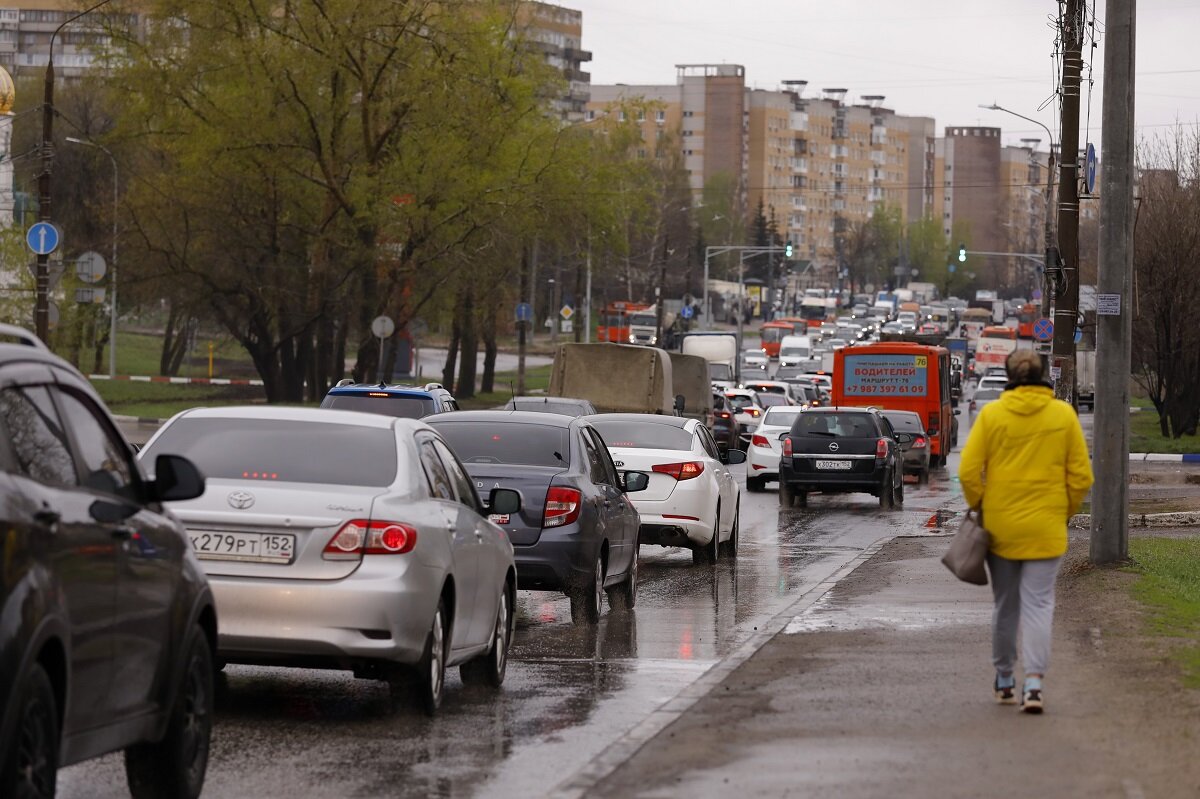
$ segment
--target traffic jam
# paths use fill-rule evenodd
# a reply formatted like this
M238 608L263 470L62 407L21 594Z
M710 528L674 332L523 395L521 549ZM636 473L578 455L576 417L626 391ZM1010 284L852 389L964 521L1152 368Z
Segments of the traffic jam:
M81 761L124 748L124 775L137 795L198 795L206 780L220 796L227 746L255 747L257 725L281 712L296 726L295 702L375 719L399 717L404 742L433 733L415 718L434 716L457 741L488 706L539 727L561 712L524 703L534 694L583 702L602 718L604 701L655 705L663 683L691 679L747 638L758 625L878 536L879 512L904 509L907 492L925 491L926 501L949 502L946 465L959 440L960 400L969 377L989 379L988 325L969 338L963 310L951 305L907 311L892 297L823 317L775 320L749 348L732 331L687 332L676 351L635 344L563 344L556 351L549 390L491 410L463 410L442 386L338 383L318 407L201 407L171 417L132 456L94 393L52 354L21 352L62 377L45 402L38 386L7 385L4 423L12 429L37 416L57 419L27 456L45 459L56 436L65 455L98 465L82 489L111 496L121 510L90 511L90 524L121 540L119 556L157 588L137 613L96 606L89 621L112 674L140 673L156 688L138 704L82 689L70 696L61 722L48 718L53 668L35 665L10 673L14 708L37 723L25 753L53 785L54 760L74 764L59 781L68 790L120 780L112 755L95 765ZM83 554L71 547L26 556L64 585ZM125 628L138 617L155 629L159 646L129 646ZM475 781L493 772L513 758L491 752L476 755ZM340 757L353 748L354 733L324 731L321 741ZM601 744L573 745L564 756L583 767ZM613 663L620 687L596 689L600 663ZM626 341L616 312L602 323L611 340ZM519 686L502 691L514 661ZM67 410L69 400L87 406L87 417ZM363 695L344 680L375 686ZM575 725L609 724L586 716ZM778 503L757 497L773 488ZM700 671L680 678L685 663Z

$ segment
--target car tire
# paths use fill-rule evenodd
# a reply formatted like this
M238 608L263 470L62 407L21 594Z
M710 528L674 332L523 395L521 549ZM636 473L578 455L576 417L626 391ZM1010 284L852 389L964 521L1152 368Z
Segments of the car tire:
M765 490L765 479L760 477L746 477L746 486L748 491L756 493Z
M794 506L801 508L808 508L808 491L799 490L794 492Z
M740 502L735 508L735 512L731 531L728 539L725 543L721 545L727 557L731 559L736 559L738 555L740 530L739 518L740 514Z
M125 768L130 794L136 799L170 796L191 799L200 796L208 763L214 704L214 672L212 655L208 640L202 628L197 625L191 629L185 645L186 658L182 677L164 736L159 742L137 744L125 750Z
M56 776L59 757L60 735L57 706L54 689L43 667L34 662L12 694L12 699L19 703L15 716L17 723L9 753L1 753L5 758L0 765L0 796L11 797L49 798L55 796Z
M425 714L431 717L435 715L440 707L444 692L448 630L445 602L444 598L439 600L425 644L422 655L416 666L416 677L413 686L417 703ZM400 674L395 674L390 681L394 699L398 699L403 693L403 682Z
M599 623L601 613L604 572L602 551L596 557L593 573L584 586L574 589L570 594L570 601L572 620L575 625L593 625Z
M928 485L929 481L929 470L928 466L922 468L918 475L918 485Z
M638 576L638 548L635 544L627 579L607 591L610 607L614 609L627 612L632 610L636 604Z
M879 488L879 507L886 510L891 508L893 504L893 475L889 469L885 474Z
M790 484L781 479L779 485L779 505L784 508L792 508L796 497L796 493Z
M488 651L471 659L460 666L460 675L464 685L486 685L496 689L502 686L505 677L515 618L511 606L511 584L506 582L499 598L496 622L492 636L492 642Z
M715 565L718 561L720 546L719 536L720 516L720 506L718 504L714 522L714 532L710 542L693 550L693 563L696 565Z
M892 504L892 508L898 508L903 505L904 499L904 488L903 473L901 471L899 485L893 487Z

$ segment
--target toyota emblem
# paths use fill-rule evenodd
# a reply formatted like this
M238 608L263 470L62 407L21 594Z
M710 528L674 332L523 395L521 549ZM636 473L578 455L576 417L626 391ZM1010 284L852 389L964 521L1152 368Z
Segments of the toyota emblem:
M255 497L251 493L244 491L235 491L228 495L227 500L231 507L238 509L248 509L255 503Z
M829 445L829 450L832 452L837 452L840 446L835 442L831 442Z

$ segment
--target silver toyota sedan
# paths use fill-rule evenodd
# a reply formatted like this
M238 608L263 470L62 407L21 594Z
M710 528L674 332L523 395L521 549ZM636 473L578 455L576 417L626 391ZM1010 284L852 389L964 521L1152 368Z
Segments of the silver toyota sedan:
M446 667L460 664L463 682L499 686L504 678L513 630L516 577L512 544L487 513L513 514L520 510L520 494L508 489L493 489L485 511L465 470L437 432L418 420L355 412L274 406L195 409L174 416L147 444L138 457L149 467L161 453L186 455L207 478L207 491L197 499L169 504L186 526L193 547L206 570L221 620L217 654L219 661L352 670L357 677L386 680L395 699L411 691L431 716L441 703Z

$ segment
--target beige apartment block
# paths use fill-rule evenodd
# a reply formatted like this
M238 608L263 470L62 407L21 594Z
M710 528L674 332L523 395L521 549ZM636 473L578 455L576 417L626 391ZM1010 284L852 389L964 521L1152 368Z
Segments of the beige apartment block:
M566 122L582 122L590 93L590 73L583 71L583 64L592 60L592 53L582 49L583 12L548 3L526 1L521 3L520 13L526 36L542 50L547 63L561 70L567 83L567 89L564 95L554 101L554 107Z

